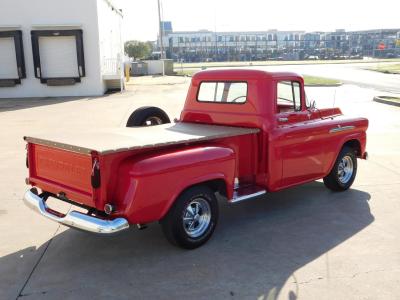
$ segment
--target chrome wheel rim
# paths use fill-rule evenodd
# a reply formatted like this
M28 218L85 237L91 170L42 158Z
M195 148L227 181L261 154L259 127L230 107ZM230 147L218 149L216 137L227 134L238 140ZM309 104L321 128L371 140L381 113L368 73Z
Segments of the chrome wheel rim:
M182 219L183 223L184 231L185 229L186 234L192 238L197 238L204 234L204 233L208 228L211 221L211 209L209 203L205 199L201 198L196 198L191 201L186 207L183 213Z
M148 118L147 118L144 123L145 126L149 126L160 125L163 123L162 121L159 117L153 116Z
M340 162L338 166L338 178L340 182L340 183L344 184L348 183L352 176L354 171L354 166L352 158L349 156L344 156Z

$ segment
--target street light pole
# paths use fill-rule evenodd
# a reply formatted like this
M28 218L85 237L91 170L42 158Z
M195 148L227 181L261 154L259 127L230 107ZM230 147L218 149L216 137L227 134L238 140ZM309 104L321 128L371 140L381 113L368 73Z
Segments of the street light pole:
M160 51L161 53L160 58L163 59L165 58L164 53L163 36L163 26L161 20L161 9L160 0L157 0L158 6L159 25L159 35Z

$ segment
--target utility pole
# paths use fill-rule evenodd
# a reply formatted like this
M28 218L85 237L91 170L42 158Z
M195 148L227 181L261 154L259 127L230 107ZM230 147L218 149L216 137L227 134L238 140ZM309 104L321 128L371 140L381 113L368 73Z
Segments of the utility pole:
M163 25L161 21L161 9L160 0L157 0L158 6L159 25L159 37L160 49L161 55L160 57L161 59L165 59L164 51L163 38Z

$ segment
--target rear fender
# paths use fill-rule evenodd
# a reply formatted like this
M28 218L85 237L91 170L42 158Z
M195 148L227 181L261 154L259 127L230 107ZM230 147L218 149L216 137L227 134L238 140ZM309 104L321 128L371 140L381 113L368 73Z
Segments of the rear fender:
M216 179L224 180L227 188L228 197L232 196L235 171L235 153L231 148L215 146L198 146L149 154L138 158L129 159L123 162L119 171L119 180L116 195L116 201L121 209L117 214L123 216L129 220L129 223L140 224L161 220L166 214L174 202L183 191L189 187L204 182Z

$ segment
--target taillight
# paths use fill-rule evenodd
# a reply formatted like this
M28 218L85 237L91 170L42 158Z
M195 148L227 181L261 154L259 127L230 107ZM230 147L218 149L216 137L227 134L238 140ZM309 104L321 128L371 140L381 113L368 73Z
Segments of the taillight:
M101 183L100 172L100 164L97 158L95 158L93 162L93 164L91 176L91 184L93 188L99 188Z
M29 168L28 152L28 143L26 146L26 167Z

